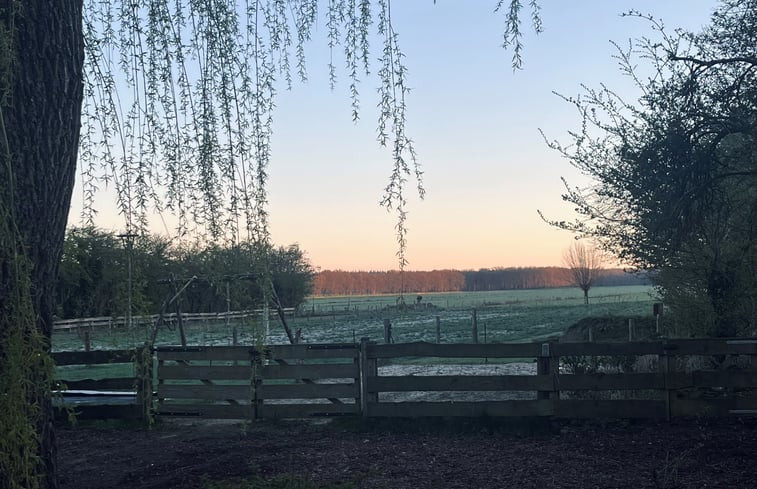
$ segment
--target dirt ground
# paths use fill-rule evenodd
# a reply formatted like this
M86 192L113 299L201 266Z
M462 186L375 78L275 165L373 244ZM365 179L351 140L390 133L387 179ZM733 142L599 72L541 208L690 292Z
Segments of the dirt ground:
M58 429L59 469L63 489L114 488L199 488L205 480L215 480L258 473L266 477L282 474L298 475L320 483L351 482L358 488L581 488L706 488L757 489L757 418L709 421L693 420L663 422L555 425L538 433L516 433L490 423L407 423L361 426L340 422L317 425L305 423L258 423L248 426L226 423L167 422L150 430L102 425L92 425Z

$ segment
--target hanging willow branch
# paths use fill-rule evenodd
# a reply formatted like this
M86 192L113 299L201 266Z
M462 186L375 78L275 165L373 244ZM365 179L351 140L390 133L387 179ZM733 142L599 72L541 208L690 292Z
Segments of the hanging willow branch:
M393 166L380 204L397 214L398 261L401 269L406 268L407 220L406 180L414 178L419 196L425 196L421 171L412 141L406 132L407 97L409 93L406 64L392 20L391 0L327 0L319 16L319 0L134 0L127 2L85 0L85 96L80 155L85 222L93 223L96 191L102 186L115 188L119 210L123 214L128 233L146 230L150 210L169 211L177 216L179 235L191 233L201 239L219 239L235 243L248 240L261 244L268 244L267 181L271 150L272 123L278 84L290 89L294 73L303 82L308 76L304 48L323 17L331 57L327 68L332 88L337 80L336 53L341 51L348 80L352 120L360 118L360 81L370 75L370 43L373 37L381 44L377 73L379 98L377 140L391 151ZM515 44L514 65L520 65L521 35L519 27L520 1L511 0L506 16L506 43ZM535 30L541 29L536 2L531 1Z

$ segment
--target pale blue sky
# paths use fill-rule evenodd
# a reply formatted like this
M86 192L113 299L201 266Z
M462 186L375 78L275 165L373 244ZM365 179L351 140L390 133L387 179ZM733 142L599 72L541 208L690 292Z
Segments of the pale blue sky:
M399 0L392 3L393 20L409 68L408 133L414 140L425 173L426 201L410 200L408 257L411 269L560 265L563 251L571 242L571 234L549 228L537 215L537 208L556 218L571 218L571 208L561 203L561 175L578 184L583 181L564 159L546 147L537 129L542 128L549 137L565 140L566 131L578 127L576 110L552 94L553 90L570 96L579 93L581 83L597 87L601 81L634 99L631 83L618 72L611 39L623 44L630 38L652 34L645 21L618 16L631 8L660 17L670 26L699 30L717 3L712 0L629 0L541 1L544 32L537 37L525 21L524 69L514 73L510 62L512 53L500 47L504 23L502 14L493 14L494 0ZM377 206L392 166L390 151L378 147L375 138L376 114L375 78L363 82L361 121L353 125L345 76L332 93L328 88L327 51L322 27L308 50L309 82L280 93L275 117L270 178L270 212L272 237L277 244L300 243L314 265L323 269L396 269L394 216ZM103 210L97 224L107 228L119 228L120 223L107 208ZM71 223L78 219L80 203L76 191Z

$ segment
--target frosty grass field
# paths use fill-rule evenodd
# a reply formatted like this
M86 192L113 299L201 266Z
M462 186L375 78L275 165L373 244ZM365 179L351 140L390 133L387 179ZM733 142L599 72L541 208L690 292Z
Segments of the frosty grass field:
M621 287L597 287L591 290L589 306L584 305L581 290L570 288L482 292L423 294L419 306L397 308L397 295L312 298L288 321L293 330L302 329L302 341L308 343L330 343L359 341L363 336L379 343L384 341L384 319L391 320L394 342L436 341L436 315L441 319L441 343L471 343L472 311L476 308L480 342L528 342L558 336L571 325L587 316L628 316L651 315L655 292L648 286L626 286ZM223 322L192 323L185 328L188 345L232 345L232 330L236 325L239 344L258 345L265 339L267 344L284 344L288 341L277 318L271 317L267 336L263 319L228 325ZM489 359L455 359L456 367L439 365L439 359L432 365L417 365L427 363L425 359L406 359L379 368L379 375L397 375L401 372L418 375L442 375L454 368L455 372L474 375L535 374L533 359L493 361ZM124 349L143 345L149 338L152 324L144 324L131 328L96 328L90 332L92 349ZM58 376L70 380L124 376L133 366L115 364L109 365L59 367ZM77 331L53 333L53 351L75 351L84 349L83 335ZM157 345L180 345L178 330L174 328L163 328L157 338ZM406 304L416 304L418 294L405 295Z
M406 294L405 301L410 307L398 308L396 295L328 297L313 297L288 321L293 330L302 329L302 341L308 343L327 343L360 341L363 337L383 342L383 319L391 320L394 342L435 341L436 315L441 320L441 342L446 343L471 342L472 310L477 310L479 342L514 342L535 341L558 335L581 318L589 316L628 316L651 315L654 290L648 286L594 287L590 293L590 305L583 305L581 291L576 288L565 288L507 291L424 294L416 306L418 294ZM272 317L267 328L262 318L228 326L222 322L191 323L186 328L188 345L231 345L232 329L236 326L239 344L287 344L283 330L276 317ZM143 324L130 328L98 328L90 332L92 349L118 349L139 346L149 339L151 324ZM53 351L84 350L81 332L55 332L52 341ZM175 327L160 329L157 345L179 345L179 335Z

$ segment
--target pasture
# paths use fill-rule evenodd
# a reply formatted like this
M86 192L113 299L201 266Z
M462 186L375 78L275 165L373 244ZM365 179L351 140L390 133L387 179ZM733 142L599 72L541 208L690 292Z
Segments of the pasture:
M303 343L331 343L359 341L363 336L380 343L384 337L383 321L391 320L394 342L436 341L436 317L440 319L441 343L467 342L471 340L472 313L476 310L480 342L513 342L539 340L561 334L568 327L582 318L590 316L635 316L652 314L653 290L650 286L624 286L620 287L597 287L591 290L589 305L583 305L580 289L567 288L503 291L424 294L418 303L418 294L406 294L404 307L397 306L397 295L326 297L312 297L287 320L293 330L301 329ZM223 321L207 321L188 323L185 327L188 345L231 345L236 328L238 344L282 344L288 342L277 318L272 316L268 323L261 317L227 324ZM99 327L88 330L92 349L122 349L140 346L149 340L152 324L138 323L131 328L115 327ZM84 349L83 328L67 331L54 331L52 342L53 351L75 351ZM161 328L155 345L179 345L179 334L174 324Z
M480 343L493 343L534 341L560 335L564 330L582 318L590 316L627 316L652 315L653 290L650 286L624 286L620 287L597 287L591 290L589 306L582 304L582 292L576 288L424 294L417 305L417 294L407 294L404 299L408 307L397 307L397 295L326 297L313 297L287 320L293 330L301 329L303 343L341 343L358 342L364 337L377 342L384 341L384 319L391 320L394 342L436 341L436 317L439 316L441 343L471 342L472 312L476 308ZM287 339L277 318L272 316L267 328L263 317L227 324L223 320L188 323L185 327L188 345L222 346L232 345L235 327L239 345L286 344ZM129 349L144 345L150 339L152 323L139 323L131 328L117 327L97 327L88 330L91 350ZM58 375L69 380L94 379L125 375L124 369L134 368L126 365L92 365L88 368L62 366L58 368ZM81 351L85 349L84 336L85 328L53 332L52 351ZM179 332L174 324L160 329L155 346L180 345Z

